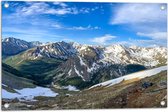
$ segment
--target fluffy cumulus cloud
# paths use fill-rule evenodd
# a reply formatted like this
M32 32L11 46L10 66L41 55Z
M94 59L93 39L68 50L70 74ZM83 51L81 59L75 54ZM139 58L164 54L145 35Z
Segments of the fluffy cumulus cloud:
M109 41L117 37L115 36L113 36L109 34L105 34L104 36L98 37L93 38L91 41L99 44L107 44L108 42Z
M160 41L159 43L165 42L163 43L166 44L166 41L161 41L167 39L167 25L166 27L167 21L167 5L165 4L134 4L128 3L130 4L123 4L118 7L117 8L117 9L113 14L112 18L110 20L110 24L113 25L125 25L133 31L134 31L136 35L141 37L145 37L151 40L151 41L142 41L140 42L151 43L157 43L154 41ZM133 42L135 42L134 40ZM163 7L165 8L162 8Z
M164 22L166 19L166 10L162 10L159 8L163 5L161 4L133 4L129 3L131 4L125 4L120 6L115 13L115 14L114 18L111 18L111 24L141 24L146 23L150 24L148 23ZM165 6L166 8L166 5Z

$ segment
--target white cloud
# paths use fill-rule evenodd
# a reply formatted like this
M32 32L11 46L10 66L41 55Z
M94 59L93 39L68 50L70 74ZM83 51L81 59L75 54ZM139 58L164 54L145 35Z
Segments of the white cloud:
M96 37L91 40L93 42L101 44L107 44L107 41L111 40L117 37L115 36L113 36L109 34L107 34L101 37Z
M149 42L151 44L152 42L152 44L156 41L152 40L146 40L140 39L142 40L136 39L129 39L128 43L133 44L131 45L143 44L143 45L147 43L149 46Z
M95 25L94 29L102 29L100 27L96 26Z
M91 8L86 7L80 8L79 12L81 13L85 13L83 14L88 13L98 10L99 8L100 7L96 6Z
M80 27L73 26L75 27L69 28L67 29L74 30L87 30L89 28L87 27L78 26Z
M16 15L28 16L29 15L35 14L39 14L43 12L48 9L49 5L45 3L41 2L37 3L33 3L29 2L28 1L27 6L22 7L18 7L16 10Z
M158 46L165 46L168 44L166 43L162 40L161 41L157 41L152 39L153 40L141 40L135 39L131 39L130 38L129 43L133 43L135 45L141 46L145 46L150 47L155 45Z
M89 8L81 8L80 11L82 13L90 13L88 12L93 11Z
M52 7L48 4L44 2L36 2L34 3L28 2L26 6L22 7L20 7L17 9L16 10L16 15L27 16L39 14L47 14L58 15L73 14L78 14L78 9L74 7L66 7L68 6L64 3L55 3L54 1L55 5L59 5L62 6L57 8L53 7Z
M54 24L51 26L57 29L62 29L64 27L59 24Z
M143 36L151 38L157 40L161 40L159 39L163 40L166 40L167 38L167 32L157 32L147 33L137 32L138 37L139 36Z
M129 46L136 46L134 45L139 46L145 47L144 46L146 47L157 46L167 46L167 43L163 41L165 40L158 41L151 39L146 39L148 40L144 39L136 39L128 38L130 39L126 41L114 42L111 44L119 44Z
M129 3L131 4L125 4L119 7L118 8L114 15L115 16L111 18L111 24L136 24L147 23L151 23L162 22L166 20L167 15L166 10L162 10L160 9L161 5L162 4L133 4Z
M73 30L96 30L101 28L97 26L93 27L90 25L86 26L88 27L78 26L76 26L69 28L66 29Z
M81 26L77 26L69 27L63 26L57 23L57 24L52 25L52 27L56 28L57 29L73 30L97 30L101 28L97 26L92 27L91 25L85 26L87 27Z
M45 2L26 2L26 5L21 7L17 7L15 15L22 16L27 16L41 14L46 14L59 15L72 14L76 15L75 14L83 13L82 14L90 13L90 12L98 9L95 6L94 10L91 10L91 8L83 7L85 8L78 8L73 6L69 6L65 3L61 2L53 2L53 5L49 4ZM57 6L55 7L52 6ZM57 7L58 6L60 7Z
M43 12L43 14L48 14L59 15L72 14L78 14L78 10L75 8L62 8L58 9L49 9Z
M68 5L62 2L53 2L54 5L58 5L62 7L67 7Z
M126 25L123 27L126 27L133 32L135 32L137 36L141 37L142 36L146 38L146 40L141 40L136 37L137 41L136 40L132 40L127 42L123 42L123 43L130 44L131 42L135 44L139 45L139 43L149 45L153 44L160 45L166 45L167 41L165 41L167 38L167 9L166 4L152 3L146 3L137 4L133 3L129 3L127 4L123 4L115 8L115 10L110 20L110 24L113 25ZM160 7L164 5L166 7L163 11Z

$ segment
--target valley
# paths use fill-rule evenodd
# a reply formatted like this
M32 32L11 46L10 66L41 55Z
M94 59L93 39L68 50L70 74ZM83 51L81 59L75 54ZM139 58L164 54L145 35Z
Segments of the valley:
M2 40L2 47L4 50L2 53L3 57L2 64L2 100L3 104L8 103L12 104L9 110L30 109L34 110L39 109L71 109L104 108L135 108L146 107L147 100L153 101L152 97L156 97L156 101L147 107L165 107L160 105L161 100L166 101L165 97L167 88L166 84L167 64L167 48L158 46L159 47L145 47L117 45L103 46L84 45L73 42L68 43L63 41L51 43L29 42L11 37ZM143 103L137 101L134 97L137 97L144 101ZM146 88L146 83L153 85ZM10 52L10 50L14 50L15 52ZM27 91L31 91L28 95Z

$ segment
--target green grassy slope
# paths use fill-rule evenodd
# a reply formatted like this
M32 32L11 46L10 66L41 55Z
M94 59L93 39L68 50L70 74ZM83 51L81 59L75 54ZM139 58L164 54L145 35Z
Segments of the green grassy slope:
M48 72L56 68L62 61L60 60L58 60L50 58L42 58L35 60L24 59L22 56L18 55L14 56L8 58L3 61L5 63L9 65L22 72L28 73L33 75L37 75L42 74L46 72Z
M28 51L26 51L14 56L11 56L3 60L3 64L4 63L14 68L24 74L24 77L31 79L37 82L38 85L46 85L51 83L52 78L55 74L55 71L57 68L64 60L60 60L51 58L39 58L34 60L30 58L26 54L27 52L31 52L30 51L29 49Z
M7 65L3 64L2 67L2 82L3 84L8 86L9 87L1 86L5 89L11 89L9 88L14 89L20 89L28 87L28 88L35 87L35 83L34 85L35 82L29 79L22 77L25 75L15 69Z

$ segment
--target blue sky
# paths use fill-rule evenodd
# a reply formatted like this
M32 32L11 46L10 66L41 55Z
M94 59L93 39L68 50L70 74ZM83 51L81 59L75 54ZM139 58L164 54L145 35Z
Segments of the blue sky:
M166 4L149 4L121 3L97 3L89 2L91 3L83 2L79 3L79 2L2 2L2 38L13 37L29 41L53 42L62 41L68 41L66 42L74 41L83 44L103 45L118 44L132 45L145 46L152 46L157 45L166 46L167 42L167 9ZM5 8L6 3L10 5Z

